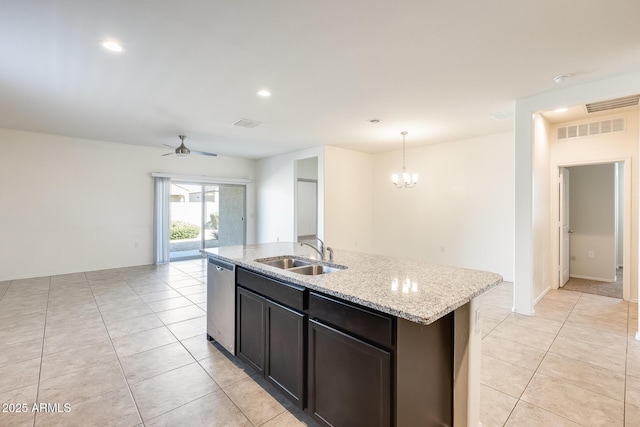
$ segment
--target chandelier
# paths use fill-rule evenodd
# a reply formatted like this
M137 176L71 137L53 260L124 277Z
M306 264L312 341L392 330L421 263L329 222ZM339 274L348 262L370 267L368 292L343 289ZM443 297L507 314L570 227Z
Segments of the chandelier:
M414 187L417 183L418 179L418 174L414 173L413 174L406 171L405 162L405 138L408 131L402 131L401 134L403 138L403 155L402 174L392 174L392 181L396 188L410 188ZM400 177L402 177L402 182L400 182Z

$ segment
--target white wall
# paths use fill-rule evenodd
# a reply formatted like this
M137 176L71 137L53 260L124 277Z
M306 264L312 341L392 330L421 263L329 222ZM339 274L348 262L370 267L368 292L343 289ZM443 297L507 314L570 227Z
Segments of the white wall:
M145 264L152 264L153 186L152 172L254 179L255 161L220 156L216 158L193 156L188 158L162 157L166 149L136 146L5 129L0 129L0 242L0 281L13 279ZM247 187L247 242L255 241L255 185L250 183Z
M570 249L570 276L575 277L595 280L610 281L615 281L616 264L615 255L615 164L602 164L600 165L578 166L568 168L570 172L570 227L575 233L571 234ZM594 257L589 258L589 251Z
M549 182L550 182L549 149L550 132L548 122L540 115L536 115L534 122L533 165L533 194L534 208L532 212L534 236L532 244L534 256L532 291L535 301L551 288L553 271L551 260L552 251L550 230L551 216L551 206Z
M256 164L256 180L258 184L256 202L258 215L256 219L257 237L257 243L284 241L292 242L296 240L295 233L295 198L297 177L296 172L296 160L317 157L318 161L318 204L319 208L318 225L318 234L321 239L324 235L324 219L323 215L324 197L324 152L323 147L314 147L314 148L293 152L258 160Z
M375 210L373 203L373 192L375 188L373 181L374 170L380 172L373 168L373 155L331 146L325 146L325 230L326 244L331 247L362 252L372 252L374 244L378 244L377 236L373 227L373 221Z
M411 189L396 189L391 182L391 175L402 167L402 156L400 151L374 155L373 196L373 238L375 252L431 262L491 271L502 275L508 281L513 280L513 215L514 207L513 132L421 147L407 150L407 170L420 174L419 184Z

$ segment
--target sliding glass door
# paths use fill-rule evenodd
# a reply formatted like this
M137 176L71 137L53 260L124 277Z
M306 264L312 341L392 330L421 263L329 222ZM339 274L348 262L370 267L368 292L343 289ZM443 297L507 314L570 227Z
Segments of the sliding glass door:
M245 186L171 181L170 191L169 240L170 261L182 259L201 257L200 249L245 244Z

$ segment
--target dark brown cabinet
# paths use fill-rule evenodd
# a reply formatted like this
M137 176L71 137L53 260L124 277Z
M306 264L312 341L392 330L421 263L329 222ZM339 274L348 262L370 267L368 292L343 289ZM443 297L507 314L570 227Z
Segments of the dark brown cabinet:
M281 303L283 301L294 306L304 307L304 288L279 282L245 270L238 270L237 303L237 356L245 361L300 408L304 408L305 398L306 314ZM250 290L242 286L247 286Z
M265 371L265 378L271 383L278 388L292 401L300 408L304 408L305 339L306 335L305 326L305 315L268 300L266 304Z
M315 321L309 321L309 412L321 423L335 427L346 426L391 426L391 358L390 353Z
M454 314L450 313L429 325L418 324L294 284L282 281L239 267L236 276L236 354L296 405L307 412L321 425L337 427L365 426L370 427L400 427L453 425L453 347Z
M390 347L393 340L393 319L338 300L312 293L309 302L309 312L308 399L308 412L319 422L325 425L337 427L344 426L376 426L380 427L392 425L392 363L391 350L383 347L385 342Z
M263 373L264 369L265 353L264 349L265 341L265 317L266 299L241 287L237 287L237 309L236 313L237 317L237 333L236 340L237 344L236 351L237 356L243 360L259 373Z

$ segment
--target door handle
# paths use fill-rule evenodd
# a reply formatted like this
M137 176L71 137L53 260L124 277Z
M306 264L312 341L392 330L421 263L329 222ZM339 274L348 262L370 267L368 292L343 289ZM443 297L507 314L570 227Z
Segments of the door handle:
M575 232L571 229L569 229L568 232L569 234L573 234Z
M216 269L219 271L223 271L223 268L219 266L216 266Z

